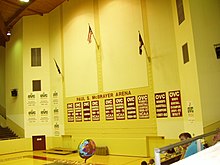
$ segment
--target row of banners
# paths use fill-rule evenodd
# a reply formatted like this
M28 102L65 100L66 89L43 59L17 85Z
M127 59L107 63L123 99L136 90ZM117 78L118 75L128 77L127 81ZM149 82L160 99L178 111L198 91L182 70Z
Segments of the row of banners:
M52 96L50 96L49 92L44 92L28 93L26 99L26 104L25 108L26 110L26 114L27 118L26 118L28 126L35 126L39 124L39 123L44 124L52 124L53 126L53 131L55 136L59 136L60 134L60 121L61 123L60 117L62 113L61 112L59 109L60 105L59 99L60 99L59 93L55 91L52 94Z
M113 98L113 94L109 94L104 97L104 102L105 118L107 120L115 120L135 119L149 119L149 107L148 96L147 94L143 95L132 96ZM90 100L85 100L84 98L80 98L74 103L67 103L67 112L68 122L96 121L100 121L100 99ZM182 112L181 97L179 89L178 91L172 91L168 92L170 112L171 117L182 117ZM164 118L168 117L167 103L166 92L160 93L155 93L155 97L156 115L157 118ZM127 93L131 96L131 91ZM103 98L101 95L100 98Z

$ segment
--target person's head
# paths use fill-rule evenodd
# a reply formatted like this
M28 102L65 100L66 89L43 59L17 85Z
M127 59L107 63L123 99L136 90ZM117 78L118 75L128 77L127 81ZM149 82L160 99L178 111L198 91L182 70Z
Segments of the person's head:
M213 138L213 140L214 144L215 144L220 141L220 128L219 130Z
M179 138L182 142L183 141L187 139L192 138L191 134L187 132L183 132L185 133L181 133L179 136ZM183 148L186 149L189 145L190 144L186 144L182 145Z
M142 165L147 165L147 162L146 161L142 161L141 164Z
M149 161L149 165L153 165L155 163L154 159L150 159Z

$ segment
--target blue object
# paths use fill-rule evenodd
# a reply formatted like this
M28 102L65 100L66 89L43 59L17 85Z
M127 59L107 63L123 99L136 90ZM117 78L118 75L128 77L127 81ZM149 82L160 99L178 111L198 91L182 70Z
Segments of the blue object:
M197 150L197 141L195 141L191 143L187 148L186 152L184 156L184 158L188 157L200 151ZM201 148L203 151L204 148L202 144L201 143Z

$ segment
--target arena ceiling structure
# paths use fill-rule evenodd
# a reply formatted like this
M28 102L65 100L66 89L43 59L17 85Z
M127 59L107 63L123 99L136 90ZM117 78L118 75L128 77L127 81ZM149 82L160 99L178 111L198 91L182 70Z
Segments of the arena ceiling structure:
M13 28L13 27L22 17L32 15L39 15L43 16L45 14L50 12L57 7L67 0L64 0L18 0L0 0L0 46L4 46L5 48L6 42L10 40L10 33Z

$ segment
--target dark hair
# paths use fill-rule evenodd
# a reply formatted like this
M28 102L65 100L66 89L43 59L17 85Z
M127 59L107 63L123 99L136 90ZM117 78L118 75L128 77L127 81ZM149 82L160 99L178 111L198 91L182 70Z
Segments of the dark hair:
M150 159L149 161L149 165L150 163L151 165L155 163L154 159Z
M179 138L183 136L183 137L188 138L192 138L191 134L187 132L183 132L185 133L181 133L179 136Z
M142 161L141 164L142 165L147 165L147 162L146 161Z

